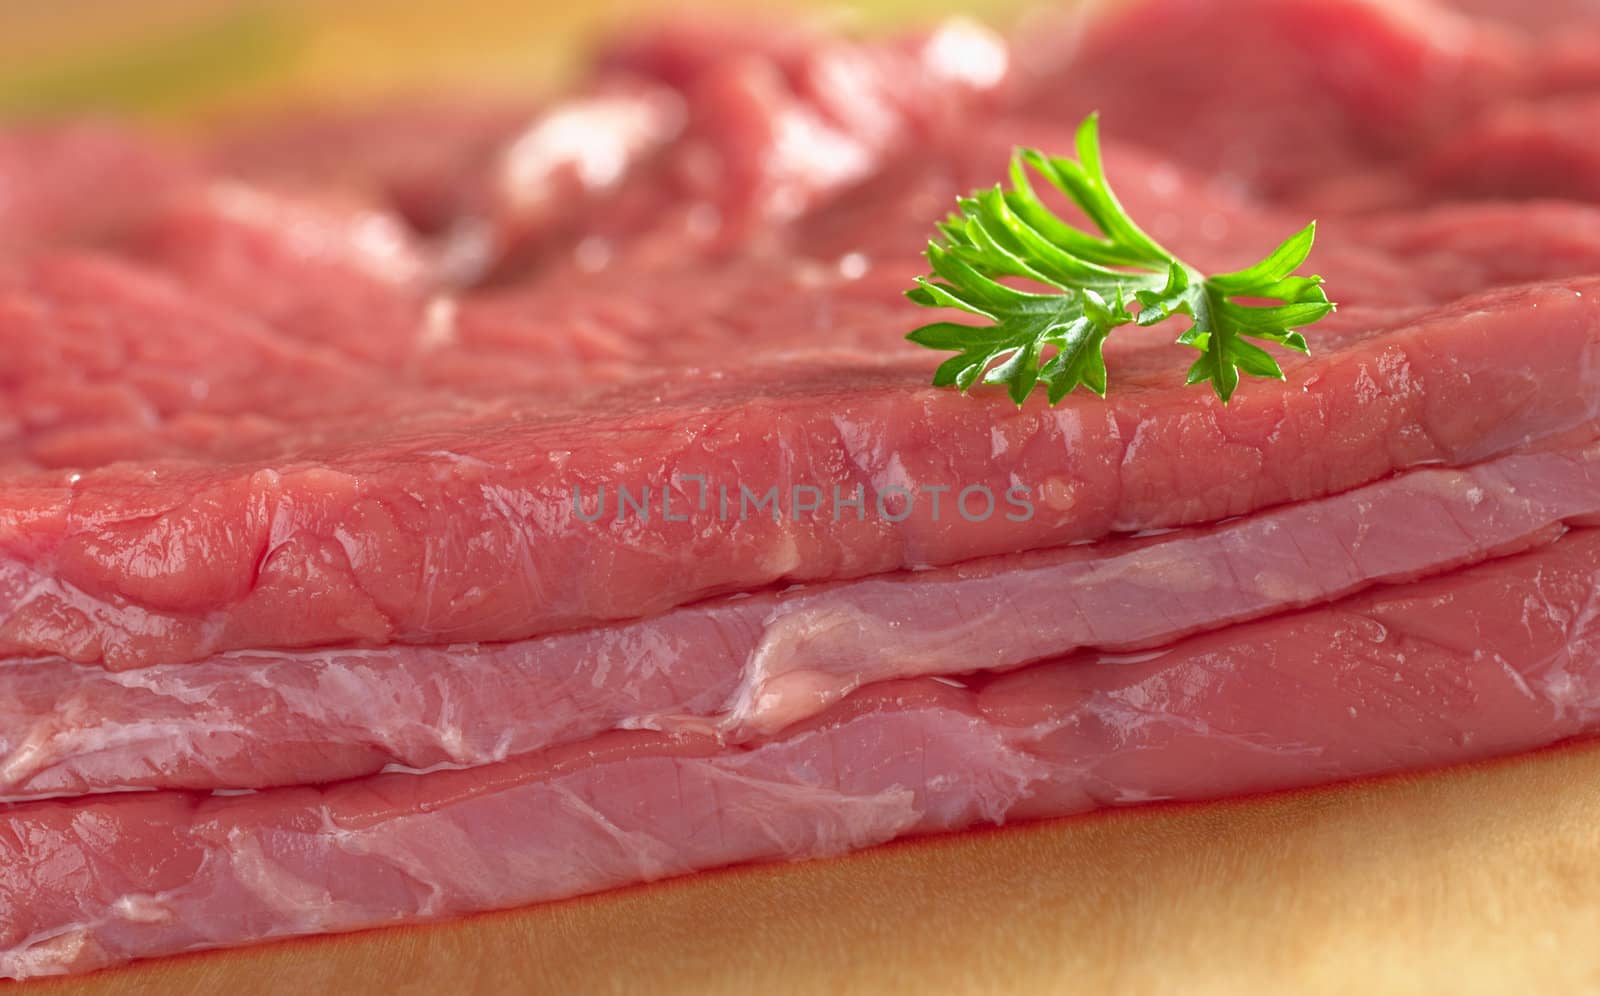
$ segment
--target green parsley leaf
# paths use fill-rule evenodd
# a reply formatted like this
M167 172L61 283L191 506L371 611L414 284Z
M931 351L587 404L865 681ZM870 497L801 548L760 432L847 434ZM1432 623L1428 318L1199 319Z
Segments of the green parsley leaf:
M920 306L957 309L984 320L984 326L939 321L914 330L907 338L928 348L956 353L937 368L933 383L966 391L978 384L1004 385L1018 406L1042 383L1052 406L1080 385L1103 397L1108 383L1102 346L1114 328L1131 323L1146 327L1180 313L1190 321L1176 341L1201 352L1187 373L1188 384L1209 383L1224 403L1231 399L1243 374L1284 379L1277 359L1250 339L1308 353L1308 343L1297 330L1334 311L1317 276L1294 276L1312 251L1315 221L1291 237L1259 263L1232 273L1207 276L1173 256L1137 227L1112 192L1101 164L1097 116L1090 115L1077 130L1075 161L1021 148L1010 166L1010 190L999 185L958 199L958 210L937 226L940 234L925 251L933 273L918 278L907 296ZM1030 183L1030 170L1066 194L1098 231L1097 235L1066 223L1042 203ZM1001 281L1018 277L1048 289L1031 292ZM1278 304L1241 303L1238 299L1267 300Z

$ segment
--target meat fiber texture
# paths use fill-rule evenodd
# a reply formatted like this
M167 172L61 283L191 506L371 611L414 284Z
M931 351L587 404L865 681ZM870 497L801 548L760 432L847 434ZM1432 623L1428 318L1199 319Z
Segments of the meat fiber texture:
M804 724L733 750L709 736L616 731L574 745L482 767L422 775L384 774L323 788L286 788L222 797L165 792L20 804L0 813L0 975L18 976L88 969L137 957L502 908L740 861L835 854L907 834L1163 799L1208 799L1527 749L1593 730L1600 715L1600 532L1583 530L1532 553L1199 637L1142 655L1065 657L989 679L911 679L872 685Z
M485 764L622 727L703 732L737 744L808 720L863 684L895 678L1002 670L1088 648L1117 653L1159 647L1190 634L1333 599L1373 585L1400 583L1552 542L1571 524L1600 523L1600 443L1592 441L1503 457L1461 470L1423 469L1321 500L1289 505L1208 528L972 561L941 570L894 574L700 603L625 625L579 630L505 644L229 653L205 661L116 672L45 659L0 668L0 794L13 798L146 788L235 789L339 780L397 765L417 769Z
M31 125L0 138L0 228L0 977L77 971L153 955L506 907L742 861L823 856L903 836L1164 799L1202 800L1491 757L1600 731L1600 209L1590 204L1586 14L1562 9L1566 33L1520 8L1363 0L1153 0L1031 25L1025 46L962 22L879 41L705 23L670 24L611 42L573 95L539 103L435 102L273 119L180 147L100 124ZM1068 151L1079 115L1104 111L1109 172L1131 214L1183 257L1207 269L1247 264L1317 213L1316 263L1341 310L1308 331L1314 355L1284 357L1285 381L1247 381L1230 406L1181 381L1190 357L1166 328L1119 330L1108 347L1110 393L1049 405L929 388L932 355L902 340L921 316L900 297L953 196L998 179L1015 144ZM1154 24L1194 45L1142 44ZM65 196L67 182L106 188L100 200Z

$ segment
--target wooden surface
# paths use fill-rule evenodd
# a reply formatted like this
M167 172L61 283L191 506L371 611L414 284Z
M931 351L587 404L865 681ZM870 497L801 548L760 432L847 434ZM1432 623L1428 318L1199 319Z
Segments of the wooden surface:
M25 987L26 993L96 996L299 994L752 993L1297 993L1556 994L1600 992L1600 745L1586 745L1456 771L1206 806L1166 806L897 845L831 861L740 869L439 926L397 929L174 959L81 979Z

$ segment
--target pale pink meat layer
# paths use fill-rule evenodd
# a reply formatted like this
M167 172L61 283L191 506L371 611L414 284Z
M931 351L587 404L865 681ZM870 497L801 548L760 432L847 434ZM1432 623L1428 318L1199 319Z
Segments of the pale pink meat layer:
M486 764L622 727L714 732L737 743L812 717L857 687L893 678L1003 670L1084 648L1125 651L1161 646L1187 635L1333 599L1371 585L1403 583L1550 542L1570 523L1600 523L1600 444L1586 441L1549 451L1518 453L1461 470L1423 469L1327 498L1265 511L1214 527L975 561L942 570L906 573L690 605L647 620L496 645L230 653L192 664L164 665L118 673L49 658L0 667L0 799L143 788L233 789L336 781L396 764L416 769Z
M920 679L879 684L777 737L730 750L705 737L622 732L501 764L422 775L380 775L323 789L287 788L227 798L167 792L11 806L0 815L0 977L90 969L144 956L503 908L741 861L803 858L837 853L906 835L1160 799L1206 799L1493 756L1595 731L1600 718L1600 533L1581 530L1540 551L1185 641L1139 658L1080 658L1042 664L985 683Z

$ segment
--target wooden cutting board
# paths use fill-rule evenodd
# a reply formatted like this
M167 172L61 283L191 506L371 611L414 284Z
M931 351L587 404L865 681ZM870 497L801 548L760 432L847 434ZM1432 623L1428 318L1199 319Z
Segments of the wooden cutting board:
M1600 993L1600 743L1444 772L1211 805L1150 807L1031 826L904 843L832 861L745 868L444 925L386 930L171 959L90 977L25 987L40 994L194 996L269 994L729 993L968 993L1469 994Z

